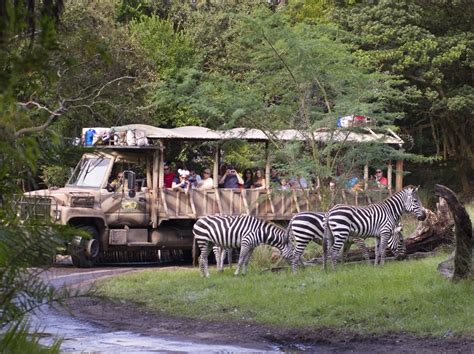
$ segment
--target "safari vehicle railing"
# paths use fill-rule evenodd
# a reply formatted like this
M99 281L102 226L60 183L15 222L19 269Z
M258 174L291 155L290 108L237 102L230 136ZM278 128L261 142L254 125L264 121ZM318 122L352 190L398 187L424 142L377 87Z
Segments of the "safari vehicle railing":
M159 218L164 220L177 219L197 218L203 216L220 214L223 215L237 215L246 214L269 220L289 220L293 214L301 211L314 210L318 209L319 199L319 195L309 190L262 190L240 189L229 189L217 188L202 190L191 190L187 193L165 188L160 188L160 199Z
M162 220L179 219L192 219L210 215L237 215L246 214L269 220L289 220L296 213L304 211L313 211L326 210L322 205L322 197L318 190L306 189L282 190L223 189L217 188L202 190L193 189L186 193L166 188L160 188L159 197L158 218ZM351 192L342 190L337 194L332 196L333 204L340 203L358 205L365 205L383 200L389 196L389 190Z

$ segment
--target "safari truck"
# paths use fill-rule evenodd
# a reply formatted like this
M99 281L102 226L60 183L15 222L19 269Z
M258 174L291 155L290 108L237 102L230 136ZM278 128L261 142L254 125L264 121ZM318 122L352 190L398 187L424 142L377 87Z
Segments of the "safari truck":
M83 237L84 233L80 233L73 239L68 248L74 265L78 267L90 267L98 263L154 262L190 256L192 247L192 224L200 217L217 214L228 215L250 214L263 219L275 221L289 220L298 211L319 210L320 198L317 190L305 189L286 191L280 190L228 189L217 187L220 161L220 142L231 139L242 139L252 142L264 143L266 147L266 178L268 187L270 172L269 135L259 130L239 128L223 131L191 126L171 129L166 129L145 125L134 124L111 128L85 128L82 142L91 149L83 155L66 185L62 188L35 191L24 194L21 204L24 213L50 217L57 224L75 226L91 236ZM188 193L164 187L164 165L167 146L184 142L213 142L212 165L213 188L203 190L191 188ZM297 130L273 131L271 136L283 140L303 139ZM124 178L119 189L114 184L114 179L120 172ZM386 136L387 143L400 144L401 140L394 136ZM401 172L397 171L397 189L401 188ZM353 133L351 139L368 139Z

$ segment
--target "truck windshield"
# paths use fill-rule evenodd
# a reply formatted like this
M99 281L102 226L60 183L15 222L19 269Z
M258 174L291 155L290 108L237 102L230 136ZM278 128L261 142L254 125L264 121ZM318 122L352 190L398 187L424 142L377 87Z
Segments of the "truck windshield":
M72 185L82 187L100 187L103 181L109 165L111 159L100 157L95 158L86 158L82 159L69 180L67 185Z

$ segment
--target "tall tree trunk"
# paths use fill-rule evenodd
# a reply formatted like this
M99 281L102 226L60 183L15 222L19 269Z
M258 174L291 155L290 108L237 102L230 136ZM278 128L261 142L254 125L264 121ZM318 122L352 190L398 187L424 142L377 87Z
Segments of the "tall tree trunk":
M453 216L455 224L456 245L454 259L454 267L453 280L457 280L466 278L470 275L472 264L473 243L472 240L472 223L464 206L459 201L453 191L442 185L435 185L435 191L436 195L446 200Z

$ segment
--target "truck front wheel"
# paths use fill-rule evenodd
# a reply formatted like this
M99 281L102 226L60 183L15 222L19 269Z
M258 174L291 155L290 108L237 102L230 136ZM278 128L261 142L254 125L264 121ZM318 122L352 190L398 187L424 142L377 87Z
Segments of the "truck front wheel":
M77 228L86 232L90 235L90 239L86 239L80 236L74 237L71 243L70 252L73 265L79 268L89 268L93 267L98 257L100 252L99 240L99 234L96 228L92 226L88 225L84 225Z

